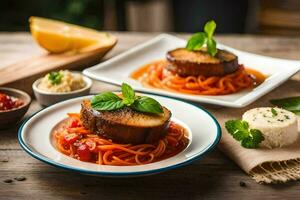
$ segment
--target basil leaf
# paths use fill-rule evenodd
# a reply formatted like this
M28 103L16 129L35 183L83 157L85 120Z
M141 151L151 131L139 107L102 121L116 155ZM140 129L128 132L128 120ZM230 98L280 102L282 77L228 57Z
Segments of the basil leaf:
M232 134L233 138L237 140L237 141L241 141L248 136L248 132L243 131L239 130L238 130L234 133L236 134Z
M187 49L191 51L196 50L200 50L205 44L207 48L207 52L212 56L215 56L217 52L216 42L213 38L213 35L215 31L216 27L216 23L212 20L206 23L204 27L204 32L200 32L193 34L187 43L186 48Z
M248 131L249 127L249 125L246 121L238 120L230 120L226 122L225 123L225 127L230 134L237 140L240 141L242 140L249 135Z
M212 56L216 56L215 55L217 52L216 41L214 39L210 38L208 39L207 40L207 49L208 53Z
M264 138L261 132L262 131L260 131L256 129L251 129L250 132L251 135L248 136L242 140L241 145L246 148L257 148L260 142L261 143L264 139Z
M156 114L163 113L163 110L161 105L155 100L149 97L143 96L142 97L138 97L135 101L131 106L131 108L137 111L151 113Z
M296 113L295 114L300 116L300 110L294 110L290 112Z
M206 37L204 33L200 32L201 33L196 33L192 35L190 39L189 39L187 44L186 47L187 49L191 51L192 50L198 50L204 45L206 41Z
M135 97L135 92L130 85L129 85L125 83L123 83L121 87L122 91L122 92L123 97L128 101L125 101L130 103L131 101L131 105L134 101Z
M104 93L94 96L91 101L92 108L98 110L114 110L119 109L125 106L121 98L115 94L111 92L104 92Z
M261 131L257 129L250 129L250 133L252 137L254 143L258 145L258 144L264 140L264 139L263 135Z
M127 106L129 106L133 104L135 100L136 99L128 99L124 98L123 101L123 103Z
M225 127L230 134L234 134L236 131L236 125L234 124L236 124L238 120L230 120L225 122Z
M280 99L274 99L269 101L272 103L272 104L287 110L292 112L296 114L296 115L300 115L300 96L295 96L297 97L292 97Z
M151 98L143 96L141 97L136 97L135 94L134 90L128 84L124 83L122 85L122 89L123 99L111 92L105 92L94 96L91 100L91 104L93 109L102 111L106 110L109 111L119 109L124 107L125 106L131 106L131 108L137 111L151 113L157 114L158 113L162 113L163 111L162 106L155 100Z
M59 72L50 72L48 75L48 79L49 79L51 83L55 85L60 84L63 76L63 74Z
M209 39L212 38L212 37L214 33L216 28L216 24L214 20L211 20L207 22L204 27L204 31Z
M240 132L246 133L248 134L249 125L248 122L241 120L230 120L225 123L225 126L231 134L234 134L239 131Z
M110 101L106 101L98 102L92 105L93 109L103 111L107 111L116 110L121 108L125 106L125 105L122 100L108 100Z
M242 146L246 148L255 148L259 145L255 143L254 143L252 138L249 136L245 138L244 138L241 143Z
M95 105L100 102L114 101L114 102L122 100L120 97L115 94L111 92L103 92L103 93L96 95L91 99L91 104L92 106Z
M249 125L248 122L241 120L230 120L226 122L225 123L225 127L230 134L232 135L235 140L240 141L241 141L241 145L246 148L257 148L258 146L264 139L263 135L261 131L257 129L249 129Z

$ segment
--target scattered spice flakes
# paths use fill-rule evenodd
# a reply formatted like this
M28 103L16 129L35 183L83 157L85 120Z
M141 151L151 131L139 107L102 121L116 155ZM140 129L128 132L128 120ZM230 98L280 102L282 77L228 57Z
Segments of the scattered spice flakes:
M18 181L25 181L26 179L26 177L24 176L20 176L13 178Z
M2 182L7 183L12 183L14 181L11 179L6 179Z
M246 183L244 181L240 181L239 184L241 187L246 187Z
M291 118L287 115L285 115L283 116L287 119L289 119Z

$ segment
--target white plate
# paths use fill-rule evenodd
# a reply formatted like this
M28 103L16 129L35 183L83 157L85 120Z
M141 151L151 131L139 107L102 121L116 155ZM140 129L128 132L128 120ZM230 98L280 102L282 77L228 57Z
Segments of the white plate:
M230 107L243 107L249 104L278 86L300 70L300 61L296 61L280 59L262 56L241 51L232 48L218 43L218 48L226 49L236 54L239 58L239 62L250 68L255 69L269 76L266 81L254 89L242 91L234 94L218 96L196 95L183 94L157 89L144 87L141 83L129 77L131 73L140 67L152 61L164 59L167 51L180 47L185 47L186 41L170 35L162 34L149 41L135 47L107 61L82 71L85 75L97 80L118 85L120 85L124 82L129 83L135 90L167 96L204 103L220 105Z
M172 112L172 119L178 122L189 130L190 143L185 150L173 157L157 162L149 164L137 166L108 166L85 162L80 161L69 157L56 150L52 144L51 139L51 131L54 126L62 120L66 118L66 114L70 112L80 112L80 104L83 99L90 98L91 96L80 97L62 102L46 108L35 114L23 124L19 130L18 137L19 142L23 149L32 156L51 165L61 168L87 174L113 176L129 176L142 175L156 173L181 166L200 158L216 146L220 139L221 135L221 130L219 124L210 113L203 109L194 105L170 98L153 95L147 95L159 101L162 105L166 105Z

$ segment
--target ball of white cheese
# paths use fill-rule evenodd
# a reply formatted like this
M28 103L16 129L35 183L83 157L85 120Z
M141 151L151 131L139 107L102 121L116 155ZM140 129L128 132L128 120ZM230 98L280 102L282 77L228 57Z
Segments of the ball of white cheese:
M260 145L265 147L272 148L280 147L289 145L297 141L298 137L298 133L297 116L293 113L289 111L278 108L263 107L259 108L256 108L249 110L243 114L243 120L248 122L251 129L257 129L261 131L265 139Z

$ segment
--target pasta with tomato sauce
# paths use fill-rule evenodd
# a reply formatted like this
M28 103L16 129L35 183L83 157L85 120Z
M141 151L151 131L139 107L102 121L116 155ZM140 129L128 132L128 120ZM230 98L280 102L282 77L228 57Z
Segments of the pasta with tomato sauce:
M171 122L167 131L167 135L156 143L150 144L138 144L134 145L130 144L118 144L109 139L107 139L99 135L93 133L84 127L80 119L80 114L76 113L68 114L69 118L54 129L53 134L56 148L62 153L76 159L83 161L95 163L101 165L107 165L126 166L147 164L159 161L173 156L184 150L188 144L187 132L185 128L174 122Z
M222 76L214 76L206 77L202 75L196 76L181 76L175 73L168 70L167 65L171 64L166 60L160 60L148 64L142 67L136 71L131 74L131 77L135 79L140 81L144 85L150 87L158 88L182 93L200 95L223 95L235 93L244 89L248 88L252 88L257 85L264 81L265 78L263 74L255 70L250 69L246 69L243 65L239 65L238 69L233 73Z

